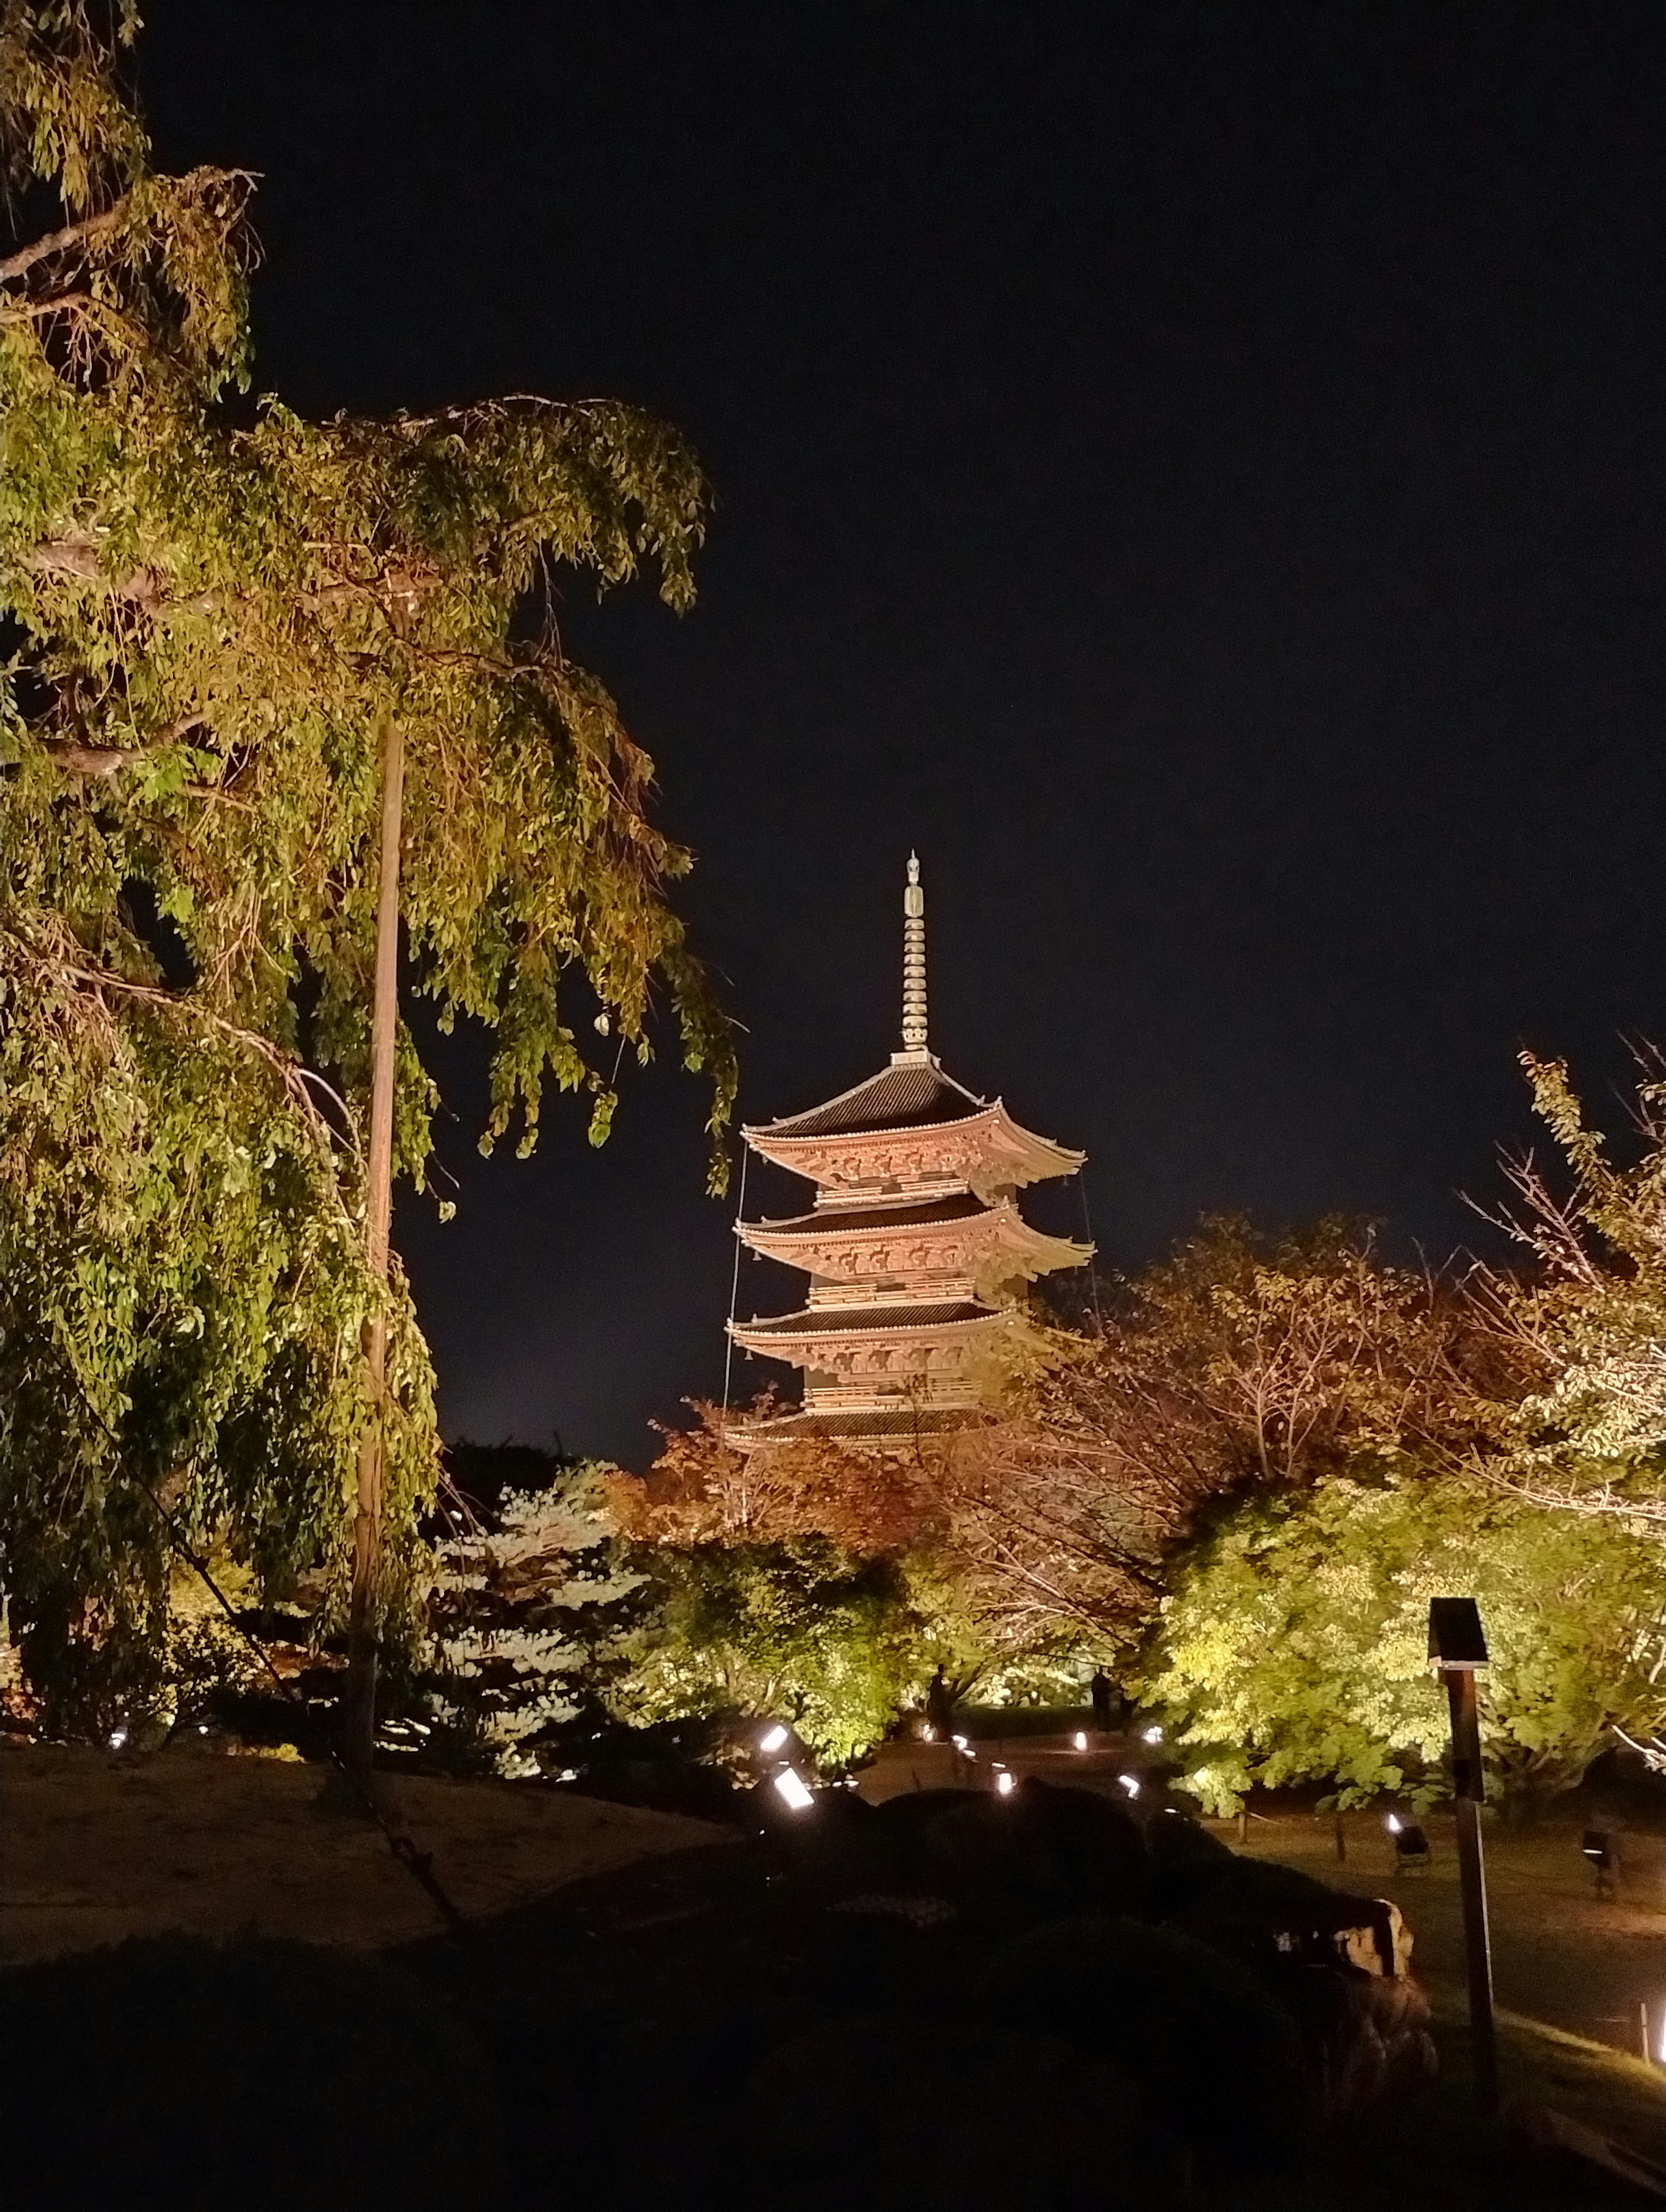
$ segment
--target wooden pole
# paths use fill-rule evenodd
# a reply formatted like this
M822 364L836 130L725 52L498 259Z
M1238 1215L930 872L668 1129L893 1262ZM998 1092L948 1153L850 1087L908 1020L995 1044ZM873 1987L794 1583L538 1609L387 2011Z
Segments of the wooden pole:
M1472 1667L1444 1667L1450 1705L1460 1880L1465 1936L1473 2073L1477 2108L1486 2116L1495 2114L1499 2105L1499 2083L1489 1931L1480 1809L1484 1793L1475 1674Z
M392 1119L398 1023L398 967L403 785L403 735L398 721L389 716L383 726L380 842L372 1035L372 1073L365 1226L367 1265L379 1289L388 1281L392 1197ZM349 1664L343 1717L342 1757L350 1779L367 1796L372 1786L379 1637L378 1608L384 1490L384 1419L386 1362L386 1309L380 1299L362 1336L371 1405L360 1442L349 1629Z

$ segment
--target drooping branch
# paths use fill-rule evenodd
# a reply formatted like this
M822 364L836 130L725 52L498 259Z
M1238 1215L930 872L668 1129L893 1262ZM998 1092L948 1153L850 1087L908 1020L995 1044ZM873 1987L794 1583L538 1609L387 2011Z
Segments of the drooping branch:
M0 283L9 283L23 275L43 260L111 234L128 219L129 210L125 200L115 207L49 233L0 261Z
M267 1036L228 1018L189 994L124 976L110 969L41 950L15 932L7 933L38 974L103 1002L107 994L156 1008L176 1019L206 1027L256 1058L271 1069L301 1113L322 1153L332 1166L338 1141L357 1154L352 1115L344 1100L325 1079ZM332 1126L318 1103L322 1096L339 1115L340 1129ZM347 1209L337 1194L344 1214Z

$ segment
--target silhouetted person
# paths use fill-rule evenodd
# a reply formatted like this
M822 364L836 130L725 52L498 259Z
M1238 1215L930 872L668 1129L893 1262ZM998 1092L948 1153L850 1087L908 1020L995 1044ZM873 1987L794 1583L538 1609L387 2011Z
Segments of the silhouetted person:
M1112 1682L1102 1669L1097 1669L1091 1679L1090 1690L1094 1728L1097 1732L1109 1734L1112 1727Z

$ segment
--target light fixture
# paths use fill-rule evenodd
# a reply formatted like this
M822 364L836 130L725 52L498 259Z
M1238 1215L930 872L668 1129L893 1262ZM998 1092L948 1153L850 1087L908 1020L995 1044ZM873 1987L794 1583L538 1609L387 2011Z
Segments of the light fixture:
M128 1732L125 1728L119 1728L110 1735L109 1743L111 1747L119 1749L126 1743Z
M998 1771L995 1777L995 1784L998 1794L1004 1796L1012 1794L1016 1785L1013 1775L1004 1768Z
M1385 1818L1385 1827L1391 1835L1398 1836L1402 1832L1403 1825L1397 1814L1390 1812Z
M935 1731L932 1724L927 1723L921 1729L921 1740L927 1742L935 1741Z
M787 1741L789 1731L784 1724L776 1723L773 1726L759 1739L758 1750L766 1754L772 1753L781 1748Z
M1131 1799L1135 1798L1140 1794L1140 1783L1135 1777L1127 1774L1118 1776L1118 1781L1127 1792Z
M1144 1731L1142 1739L1146 1743L1152 1745L1161 1742L1164 1738L1164 1729L1159 1726L1153 1725Z
M1088 1747L1088 1736L1085 1731L1076 1731L1073 1739L1074 1748L1079 1752L1085 1752Z
M796 1811L806 1810L813 1802L813 1794L797 1773L790 1768L784 1768L774 1779L774 1786L789 1808Z

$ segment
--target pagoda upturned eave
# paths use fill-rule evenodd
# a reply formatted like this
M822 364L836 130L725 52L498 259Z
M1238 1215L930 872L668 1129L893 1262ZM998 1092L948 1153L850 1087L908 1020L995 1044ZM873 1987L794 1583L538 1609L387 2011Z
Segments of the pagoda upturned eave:
M999 1098L970 1115L955 1120L802 1135L777 1133L777 1125L746 1126L741 1133L753 1152L824 1188L858 1192L883 1187L923 1186L967 1187L987 1201L999 1191L1076 1173L1086 1156L1029 1131L1015 1121Z
M1008 1199L987 1206L969 1194L952 1194L933 1202L885 1206L824 1206L806 1215L780 1221L736 1222L734 1231L744 1244L761 1255L825 1280L856 1283L874 1279L949 1273L975 1276L982 1282L1023 1280L1087 1264L1093 1248L1034 1229Z
M1015 1323L1018 1310L1010 1306L989 1306L969 1298L929 1303L901 1301L859 1307L819 1307L727 1325L733 1341L748 1350L794 1365L814 1365L824 1348L842 1344L901 1348L906 1346L970 1341L988 1332L1009 1330Z

